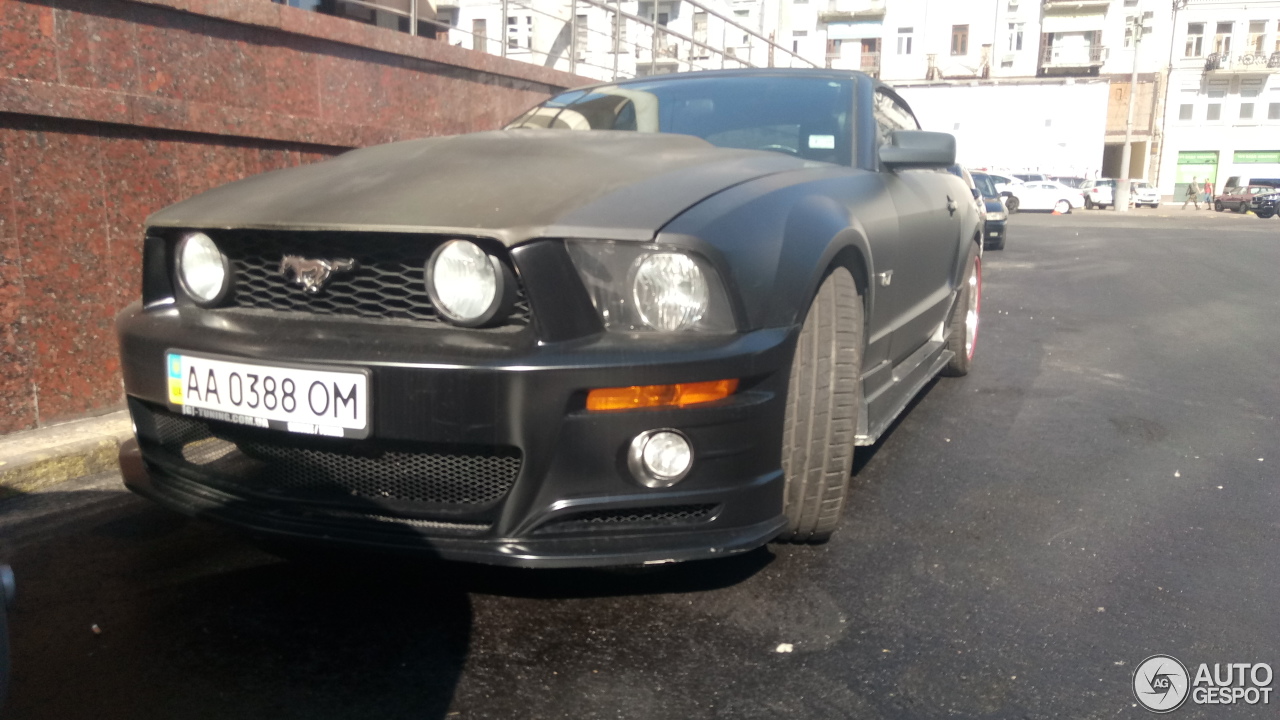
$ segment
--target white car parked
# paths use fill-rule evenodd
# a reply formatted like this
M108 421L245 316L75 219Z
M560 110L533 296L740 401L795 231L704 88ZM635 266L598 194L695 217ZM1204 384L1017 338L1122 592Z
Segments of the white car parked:
M1152 208L1158 208L1161 201L1159 190L1148 183L1144 181L1133 181L1131 185L1131 201L1133 205L1137 207L1148 206Z
M1063 214L1084 206L1084 197L1080 190L1066 186L1055 181L1039 181L1009 186L1010 198L1005 202L1011 212L1030 210L1050 210Z

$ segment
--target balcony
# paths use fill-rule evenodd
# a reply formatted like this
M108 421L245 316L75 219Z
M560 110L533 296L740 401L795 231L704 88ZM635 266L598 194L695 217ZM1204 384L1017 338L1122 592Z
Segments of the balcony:
M1042 53L1040 67L1045 70L1054 69L1062 70L1084 68L1096 68L1102 66L1108 58L1109 51L1106 46L1093 45L1084 46L1044 47Z
M886 3L882 0L873 0L869 2L851 2L847 0L831 0L826 10L818 12L818 20L822 23L841 23L882 21L886 14Z
M1109 8L1111 0L1042 0L1042 8L1046 14L1068 12L1066 13L1098 11L1104 12Z
M859 70L875 78L879 78L880 74L880 69L881 53L877 52L863 52L860 57Z
M1216 53L1207 56L1205 63L1205 70L1206 74L1224 73L1272 73L1280 71L1280 52L1268 53L1246 53L1233 57L1228 54Z

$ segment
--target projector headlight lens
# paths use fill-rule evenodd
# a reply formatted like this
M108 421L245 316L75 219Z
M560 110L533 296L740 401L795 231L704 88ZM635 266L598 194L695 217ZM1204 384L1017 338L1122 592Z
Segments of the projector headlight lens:
M428 292L438 311L454 324L470 327L479 326L489 322L497 315L514 283L500 260L484 251L479 245L467 240L451 240L440 246L427 263L425 277Z
M683 248L644 243L580 240L566 240L565 246L605 329L610 331L678 333L686 332L727 333L737 330L726 290L714 265L704 257Z
M187 235L179 243L176 250L176 269L180 283L187 295L201 305L214 305L224 297L229 287L230 273L229 262L209 236L203 233L198 232Z
M701 269L688 255L668 252L647 255L637 262L632 285L633 300L641 320L652 329L670 332L689 328L699 321L708 308L709 292L707 281Z

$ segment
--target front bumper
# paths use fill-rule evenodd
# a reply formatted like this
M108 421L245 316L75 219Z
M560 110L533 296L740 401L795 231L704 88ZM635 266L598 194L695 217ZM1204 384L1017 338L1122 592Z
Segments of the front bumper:
M1005 241L1007 226L1007 220L987 220L984 226L984 247L1002 246Z
M174 305L146 310L136 303L118 317L125 388L139 437L121 449L121 465L128 488L173 509L267 535L358 547L420 551L446 559L508 565L553 567L631 564L717 557L758 547L783 528L781 450L785 390L795 332L774 329L718 337L671 340L603 334L571 342L540 344L526 332L490 333L340 320L284 318L267 313L204 313ZM257 362L298 362L371 372L372 430L368 439L315 438L182 417L167 405L165 354L170 350L202 352ZM452 474L449 487L424 493L404 485L441 483L432 475L404 476L377 491L380 457L450 457L468 455L518 457L518 469L497 496L469 497L465 479ZM591 388L695 381L740 378L740 391L724 401L683 408L602 413L585 411L585 392ZM692 472L673 488L650 489L633 480L626 466L625 451L635 434L657 428L678 428L691 439L696 455ZM288 453L293 464L245 472L191 462L188 447L209 447L200 443L222 443L232 455L266 447ZM201 424L200 433L165 438L159 426L183 421ZM364 463L374 475L353 486L341 473L352 463ZM317 473L332 492L315 493ZM299 490L299 472L312 484Z

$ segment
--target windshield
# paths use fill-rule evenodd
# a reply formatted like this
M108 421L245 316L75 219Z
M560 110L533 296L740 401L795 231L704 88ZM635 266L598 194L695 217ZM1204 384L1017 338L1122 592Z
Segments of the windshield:
M972 176L975 185L982 194L984 198L998 198L999 194L991 177L985 174L979 173L973 173Z
M659 132L693 135L721 147L774 151L807 159L851 165L852 81L818 78L747 76L737 77L658 79L565 92L534 108L508 125L508 129L533 128Z

